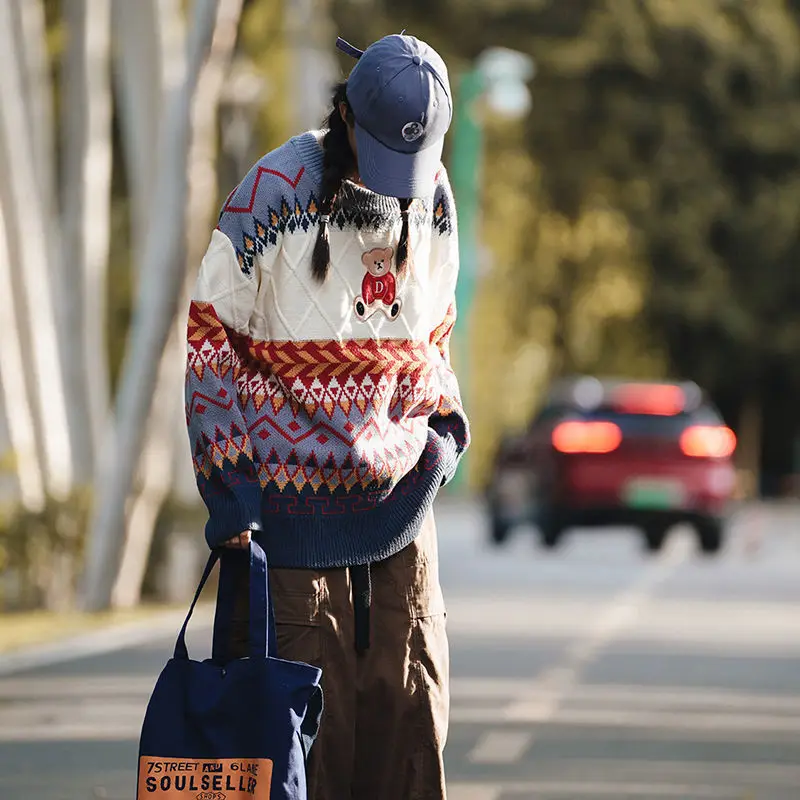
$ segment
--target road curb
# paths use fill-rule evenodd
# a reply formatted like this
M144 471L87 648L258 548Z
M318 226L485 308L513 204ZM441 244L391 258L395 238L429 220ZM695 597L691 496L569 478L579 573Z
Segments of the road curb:
M112 652L177 635L186 613L183 609L158 612L144 619L117 624L58 640L25 647L5 654L0 654L0 678L16 673ZM213 604L209 603L197 607L192 619L192 625L210 624L213 619Z

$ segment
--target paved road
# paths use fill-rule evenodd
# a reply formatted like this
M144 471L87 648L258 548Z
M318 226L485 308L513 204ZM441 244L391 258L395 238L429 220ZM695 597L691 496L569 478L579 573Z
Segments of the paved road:
M727 552L717 560L699 559L687 534L678 531L659 558L646 557L630 533L575 534L559 554L541 554L524 531L505 550L493 551L483 545L481 510L467 505L440 509L442 579L447 592L453 663L453 699L448 764L451 800L639 800L723 798L727 800L800 800L800 513L759 508L740 514ZM131 800L138 731L146 698L170 644L163 639L129 649L0 677L0 800ZM206 655L208 631L194 631L195 655Z

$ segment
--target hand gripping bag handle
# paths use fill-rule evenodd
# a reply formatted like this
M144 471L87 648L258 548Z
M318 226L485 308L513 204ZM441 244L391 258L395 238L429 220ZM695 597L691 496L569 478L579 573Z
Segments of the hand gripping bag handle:
M270 601L266 555L258 543L251 539L249 552L250 568L250 605L249 622L250 656L256 658L277 657L277 650L274 615ZM177 639L173 657L180 659L188 659L188 652L185 641L187 627L203 589L221 554L221 550L215 549L210 555L189 610ZM231 584L222 587L219 601L224 607L218 611L218 618L223 620L215 634L226 636L229 631L229 623L233 606L233 594L235 587Z

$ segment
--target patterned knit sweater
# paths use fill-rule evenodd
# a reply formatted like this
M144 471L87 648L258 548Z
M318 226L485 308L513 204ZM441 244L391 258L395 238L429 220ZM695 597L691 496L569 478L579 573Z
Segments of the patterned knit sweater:
M311 258L318 231L323 155L319 131L297 136L259 161L227 199L201 267L189 311L185 411L199 491L210 513L205 537L212 548L246 529L255 531L273 566L323 568L369 563L391 556L413 540L441 485L451 478L469 441L468 424L460 402L457 382L449 362L449 339L455 318L454 295L458 266L455 207L445 169L441 168L434 196L413 201L409 214L410 268L398 275L394 257L402 223L399 202L345 180L329 223L331 260L328 278L321 284L311 276Z

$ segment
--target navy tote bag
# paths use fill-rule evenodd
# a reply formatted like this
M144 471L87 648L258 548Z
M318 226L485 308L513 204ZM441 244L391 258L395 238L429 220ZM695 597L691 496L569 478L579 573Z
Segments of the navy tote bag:
M140 737L137 800L306 800L305 760L318 728L322 707L321 670L308 664L277 659L274 621L270 604L266 558L262 548L253 540L249 551L250 571L249 657L221 663L216 660L194 661L189 658L185 641L186 628L201 592L221 554L215 550L211 554L175 647L174 655L160 674L147 708ZM224 591L221 579L216 628L221 631L227 626L218 622L229 613L231 591Z

